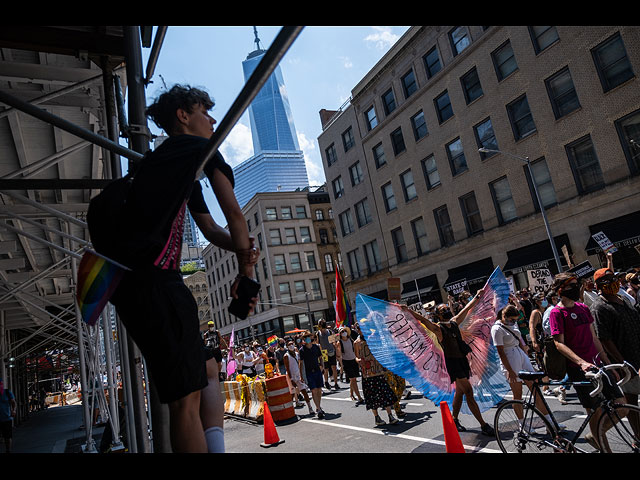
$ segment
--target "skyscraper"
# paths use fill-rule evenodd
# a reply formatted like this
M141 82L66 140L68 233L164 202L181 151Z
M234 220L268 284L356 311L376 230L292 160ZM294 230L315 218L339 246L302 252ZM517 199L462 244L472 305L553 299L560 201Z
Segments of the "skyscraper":
M236 196L242 208L257 192L294 191L308 186L309 184L303 153L299 147L296 131L280 66L277 67L249 106L249 111L254 151L254 155L234 168L234 174L236 181ZM242 64L245 80L249 78L267 51L261 48L256 28L254 27L256 49L250 53Z

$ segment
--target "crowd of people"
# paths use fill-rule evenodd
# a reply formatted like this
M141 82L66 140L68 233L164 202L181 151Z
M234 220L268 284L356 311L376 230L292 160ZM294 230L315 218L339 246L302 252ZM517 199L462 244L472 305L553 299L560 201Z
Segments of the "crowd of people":
M579 278L574 274L565 272L557 274L551 287L546 292L532 294L528 288L512 292L507 305L497 313L491 332L492 341L498 352L501 370L508 381L514 398L522 399L523 385L532 386L518 377L518 371L544 370L543 358L545 346L550 339L567 360L566 376L557 388L544 387L544 394L556 396L561 403L567 404L567 391L575 387L577 398L587 413L597 406L598 398L589 397L590 387L578 385L571 387L571 382L586 381L585 372L596 365L629 362L637 371L640 367L640 267L623 272L615 272L610 254L608 266L596 271L592 277ZM247 343L230 350L237 365L237 373L253 376L263 373L266 364L270 363L274 371L286 376L296 408L303 408L305 402L309 412L322 419L325 415L321 402L323 391L341 390L338 379L348 384L351 399L371 412L376 426L387 424L380 416L380 410L386 410L389 424L394 424L405 415L399 400L406 394L406 381L380 365L370 351L357 323L336 328L322 319L313 331L307 330L280 338L273 344ZM466 431L458 417L464 396L484 435L494 436L493 428L486 422L473 398L468 358L469 347L462 338L459 326L483 293L481 288L474 296L469 290L448 298L447 302L424 304L423 315L410 311L424 326L435 334L443 349L448 373L457 389L451 412L458 431ZM620 389L616 387L609 393L622 402L637 405L640 392L640 377L636 376ZM598 418L597 414L591 421L592 432L586 439L597 448L593 433ZM220 353L223 373L228 352L226 343ZM537 407L549 419L549 413L540 399ZM631 419L637 432L638 419Z

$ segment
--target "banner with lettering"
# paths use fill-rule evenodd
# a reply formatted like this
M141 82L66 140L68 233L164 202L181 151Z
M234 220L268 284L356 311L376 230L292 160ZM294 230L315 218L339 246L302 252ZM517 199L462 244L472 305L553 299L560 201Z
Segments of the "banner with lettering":
M356 300L356 310L361 330L375 358L386 368L406 380L437 406L444 400L451 408L456 388L447 372L443 350L435 335L423 326L409 309L358 293ZM497 351L491 340L490 331L498 311L508 303L509 285L500 269L496 268L484 287L483 294L460 327L463 337L473 350L468 356L471 369L470 381L474 388L474 397L481 410L485 411L494 406L511 390L501 370ZM465 400L461 412L471 414Z

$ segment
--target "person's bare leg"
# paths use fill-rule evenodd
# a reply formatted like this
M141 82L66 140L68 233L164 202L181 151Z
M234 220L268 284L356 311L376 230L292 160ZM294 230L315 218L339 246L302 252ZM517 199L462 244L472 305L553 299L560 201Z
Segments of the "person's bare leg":
M207 453L207 448L200 413L201 391L196 391L176 401L169 403L170 421L170 435L173 453Z
M208 386L201 391L200 412L200 416L202 421L202 425L204 430L215 426L223 428L224 418L224 402L220 386L218 365L215 359L213 358L206 362L207 376L209 381Z

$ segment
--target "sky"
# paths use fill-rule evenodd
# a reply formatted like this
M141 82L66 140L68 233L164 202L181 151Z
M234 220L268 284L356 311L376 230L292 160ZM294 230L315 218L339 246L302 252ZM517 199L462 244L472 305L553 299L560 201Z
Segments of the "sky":
M304 153L310 185L322 185L325 180L317 139L322 131L319 113L320 109L337 110L349 99L352 90L409 27L387 26L306 26L282 59L280 64L301 149ZM210 114L220 123L244 85L242 63L255 47L253 26L169 26L160 53L152 79L146 90L147 104L151 103L163 90L177 83L205 89L216 103ZM232 167L253 156L249 116L246 112L220 147L220 151ZM280 31L280 26L256 26L261 48L266 50ZM214 220L222 226L227 225L209 185L203 184L206 200ZM143 48L143 66L145 70L151 48ZM157 135L163 133L149 120L149 128Z

